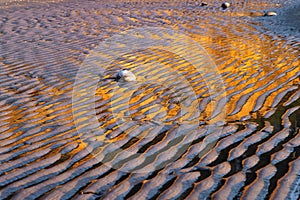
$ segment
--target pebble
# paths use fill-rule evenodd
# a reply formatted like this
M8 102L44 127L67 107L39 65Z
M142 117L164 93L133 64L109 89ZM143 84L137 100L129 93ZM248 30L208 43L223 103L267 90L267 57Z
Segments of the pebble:
M223 2L221 6L224 10L225 9L229 7L230 7L230 3L226 2Z
M268 11L270 12L266 12L264 16L277 16L277 13L276 12Z

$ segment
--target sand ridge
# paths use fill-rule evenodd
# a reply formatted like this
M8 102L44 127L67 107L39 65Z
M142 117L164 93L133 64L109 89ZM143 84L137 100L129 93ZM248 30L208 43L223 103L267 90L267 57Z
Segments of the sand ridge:
M208 6L202 7L199 1L154 2L150 1L88 1L79 0L44 4L36 3L2 8L0 26L0 131L0 177L0 199L40 198L51 199L157 199L186 199L270 198L283 199L288 197L297 199L299 159L299 62L299 43L293 37L284 37L265 26L263 20L276 24L276 18L265 18L250 13L274 9L278 12L294 2L275 1L256 1L234 2L224 11L220 6L222 1L211 1ZM93 76L99 79L96 86L90 81L81 83L88 93L95 86L95 115L99 123L89 127L85 115L91 114L84 109L84 102L91 100L83 98L74 104L72 100L75 80L79 69L84 69L86 59L91 58L102 43L120 32L146 26L179 30L204 47L215 64L222 79L204 70L199 72L191 64L174 53L158 49L145 49L121 55L109 65L105 73ZM153 80L134 92L128 101L115 90L130 91L118 86L112 79L105 79L116 74L123 67L129 68L142 80ZM186 129L176 132L185 119L194 120L192 111L182 112L183 105L176 98L183 94L189 94L191 87L198 103L199 125L194 133ZM209 93L207 82L223 86L226 98L213 102L215 94ZM215 123L212 130L209 122L210 118L217 118L212 109L222 107L225 102L225 123ZM123 169L145 169L149 173L132 173ZM185 47L173 45L177 48L177 54L186 51ZM117 114L122 114L130 120L120 120ZM180 77L189 82L188 87L180 81ZM146 32L136 37L149 37ZM200 56L193 59L201 64ZM183 154L178 148L181 144L184 150ZM78 133L78 129L87 131L82 134ZM164 80L165 84L159 84L158 80ZM170 84L170 88L162 87ZM87 146L93 147L91 152Z

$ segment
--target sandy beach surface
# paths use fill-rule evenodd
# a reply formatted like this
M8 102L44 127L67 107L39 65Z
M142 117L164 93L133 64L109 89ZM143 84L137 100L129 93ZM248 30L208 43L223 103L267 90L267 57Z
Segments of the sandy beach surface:
M295 200L300 198L300 59L299 0L276 0L230 1L230 7L223 9L221 0L203 1L192 0L188 1L134 1L70 0L66 1L0 1L0 199L291 199ZM123 67L129 70L137 77L137 82L123 83L117 82L114 78ZM275 12L277 16L265 16L265 12Z

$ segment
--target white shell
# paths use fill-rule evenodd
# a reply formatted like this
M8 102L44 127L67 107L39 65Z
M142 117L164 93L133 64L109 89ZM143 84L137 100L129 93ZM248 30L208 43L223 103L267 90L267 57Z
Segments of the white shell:
M267 13L266 11L265 16L277 16L277 13L270 11L268 12Z
M117 76L119 79L119 81L129 82L136 81L136 76L131 72L127 70L123 70L119 71Z

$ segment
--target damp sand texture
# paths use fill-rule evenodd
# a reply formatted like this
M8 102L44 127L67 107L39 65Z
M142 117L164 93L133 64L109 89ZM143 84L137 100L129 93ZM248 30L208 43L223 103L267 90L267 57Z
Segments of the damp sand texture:
M284 24L285 11L299 7L299 1L232 1L226 10L221 7L223 1L210 1L203 7L200 1L90 1L77 0L50 2L18 2L0 3L0 164L0 199L211 199L299 199L300 139L300 84L299 33L294 24ZM182 32L203 47L216 67L219 76L204 70L200 72L179 55L186 52L184 46L174 44L177 54L159 49L144 49L123 54L106 66L106 71L95 72L96 86L93 81L75 82L80 69L89 70L89 66L83 65L87 59L92 58L99 45L123 31L146 26L165 28ZM137 76L138 81L145 83L143 87L136 90L135 86L128 86L135 91L130 97L115 92L131 93L128 87L117 84L112 78L121 68L127 68ZM188 95L192 87L192 97L197 106L183 111L179 91ZM191 129L178 129L183 123L197 120L197 126ZM208 84L217 84L223 91L219 94L210 92ZM86 117L92 113L98 123L89 124ZM82 84L87 90L74 94L75 83L81 88ZM161 39L147 33L135 37L142 38ZM277 16L263 17L265 11L277 12ZM87 111L84 102L93 102L94 108ZM90 92L93 98L87 99L81 96ZM200 56L193 60L201 64ZM154 80L166 80L160 85ZM135 173L135 170L144 170L143 173ZM74 96L79 99L74 104ZM222 93L224 98L217 98Z

